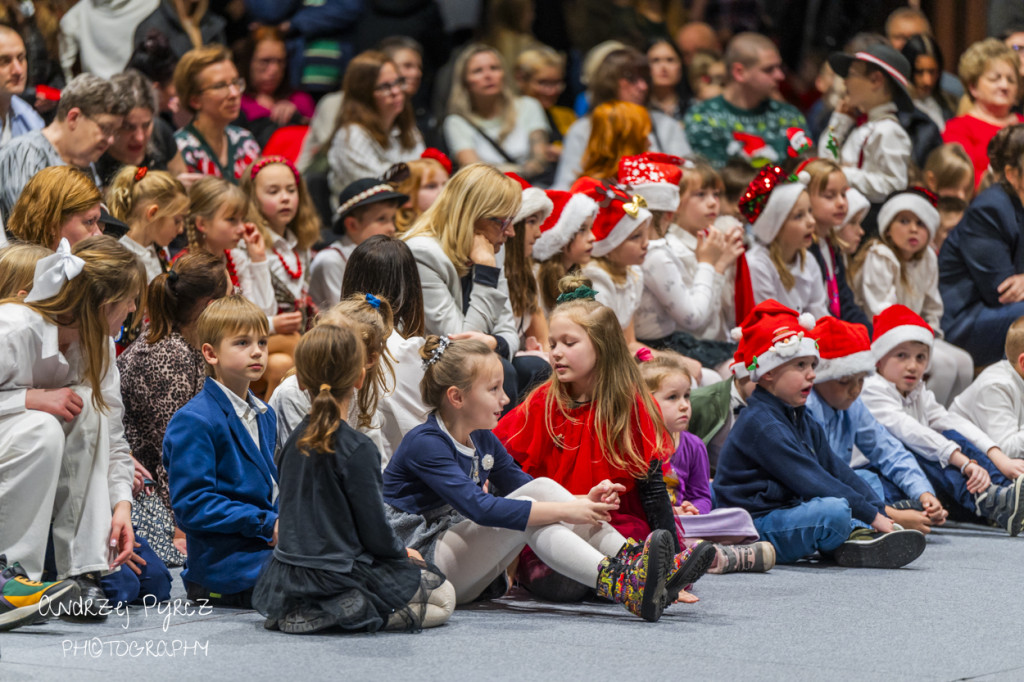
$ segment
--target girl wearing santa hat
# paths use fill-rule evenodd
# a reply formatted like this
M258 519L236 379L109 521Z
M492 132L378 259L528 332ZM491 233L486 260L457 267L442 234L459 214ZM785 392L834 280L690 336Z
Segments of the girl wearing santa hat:
M548 190L546 194L553 204L553 211L540 226L541 234L533 244L532 257L536 261L535 274L539 291L540 303L547 317L555 306L559 293L558 282L568 274L576 272L590 261L594 243L592 228L598 209L597 203L586 194L552 190Z
M934 329L938 331L932 350L934 360L928 386L942 405L946 406L973 381L973 360L967 352L943 340L939 327L944 309L938 286L938 258L930 246L931 239L939 225L939 214L935 206L936 197L923 188L916 187L892 194L879 211L878 220L881 235L867 243L851 267L855 294L860 305L869 315L877 315L893 304L905 305L923 318Z
M830 314L824 280L817 261L806 252L813 243L815 231L815 223L807 190L808 175L788 176L778 167L770 166L762 169L749 186L740 201L740 209L752 226L754 244L747 253L746 260L749 268L754 300L758 302L771 299L800 312L808 312L816 318Z

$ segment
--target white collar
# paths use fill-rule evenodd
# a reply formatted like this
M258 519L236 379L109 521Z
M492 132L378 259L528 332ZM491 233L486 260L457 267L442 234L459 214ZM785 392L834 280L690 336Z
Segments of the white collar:
M476 451L475 447L471 447L458 442L454 438L447 429L440 414L436 414L436 422L443 433L448 437L455 447L457 452L462 455L472 458L476 458Z
M247 394L247 399L244 400L220 382L214 378L208 376L208 380L221 389L228 398L237 416L244 421L247 418L249 410L253 410L258 414L264 414L267 410L267 405L255 398L250 390Z
M868 121L875 121L884 118L895 118L898 108L895 102L891 101L876 106L869 111L867 115Z

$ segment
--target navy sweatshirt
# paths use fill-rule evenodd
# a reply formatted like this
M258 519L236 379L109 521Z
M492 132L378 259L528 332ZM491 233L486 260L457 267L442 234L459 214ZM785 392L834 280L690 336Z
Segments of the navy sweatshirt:
M870 525L878 513L884 513L884 505L874 501L874 492L850 467L832 452L822 427L805 413L805 407L791 407L761 387L757 387L748 402L748 407L741 412L720 454L714 485L718 505L722 507L742 507L756 517L820 497L844 498L848 501L854 518Z

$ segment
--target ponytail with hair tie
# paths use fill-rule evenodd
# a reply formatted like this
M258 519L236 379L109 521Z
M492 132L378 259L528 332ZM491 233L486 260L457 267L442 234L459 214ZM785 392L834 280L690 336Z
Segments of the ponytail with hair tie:
M319 392L321 392L321 393L325 391L329 392L333 390L330 384L326 383L322 383L319 388Z
M178 281L179 275L177 271L173 269L169 269L167 273L167 280L170 285L172 285Z

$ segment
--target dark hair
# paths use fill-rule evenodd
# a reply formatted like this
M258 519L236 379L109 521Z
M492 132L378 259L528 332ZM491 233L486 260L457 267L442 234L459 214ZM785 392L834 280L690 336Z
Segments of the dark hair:
M236 54L235 62L240 68L241 73L246 82L246 92L250 93L255 95L254 82L251 71L253 58L260 43L269 41L278 42L287 49L287 44L283 33L276 26L261 26L252 31L248 35L242 42ZM289 82L287 60L281 81L273 94L274 98L278 100L288 97L291 93L292 89Z
M170 270L157 276L149 285L148 302L149 330L146 341L152 345L197 320L207 302L224 297L227 292L227 279L226 270L219 258L203 250L194 250L182 256L173 263Z
M173 78L174 70L178 60L165 35L154 27L146 35L144 40L135 49L130 58L126 68L136 69L152 81L162 86L168 85Z
M343 299L353 294L368 293L388 301L393 311L394 326L403 337L423 336L425 329L423 295L416 263L411 250L404 241L387 235L374 235L358 245L349 258L343 279L341 293Z
M1024 122L1004 127L998 131L988 144L987 152L991 168L995 178L1008 194L1012 196L1017 196L1017 191L1010 183L1006 177L1005 170L1007 166L1014 168L1020 172L1024 172L1022 161L1024 157Z
M592 109L606 102L618 99L619 79L635 80L644 79L650 86L650 70L646 56L635 49L629 47L611 51L597 68L590 82L591 100Z
M390 146L390 130L383 129L376 106L374 91L379 74L385 64L391 64L397 72L397 67L389 56L383 52L370 50L357 55L351 60L346 68L343 84L344 97L335 123L333 136L344 126L354 124L362 126L370 136L385 149ZM412 148L416 143L416 123L410 99L403 91L405 102L403 110L392 124L399 129L399 141L403 148Z

